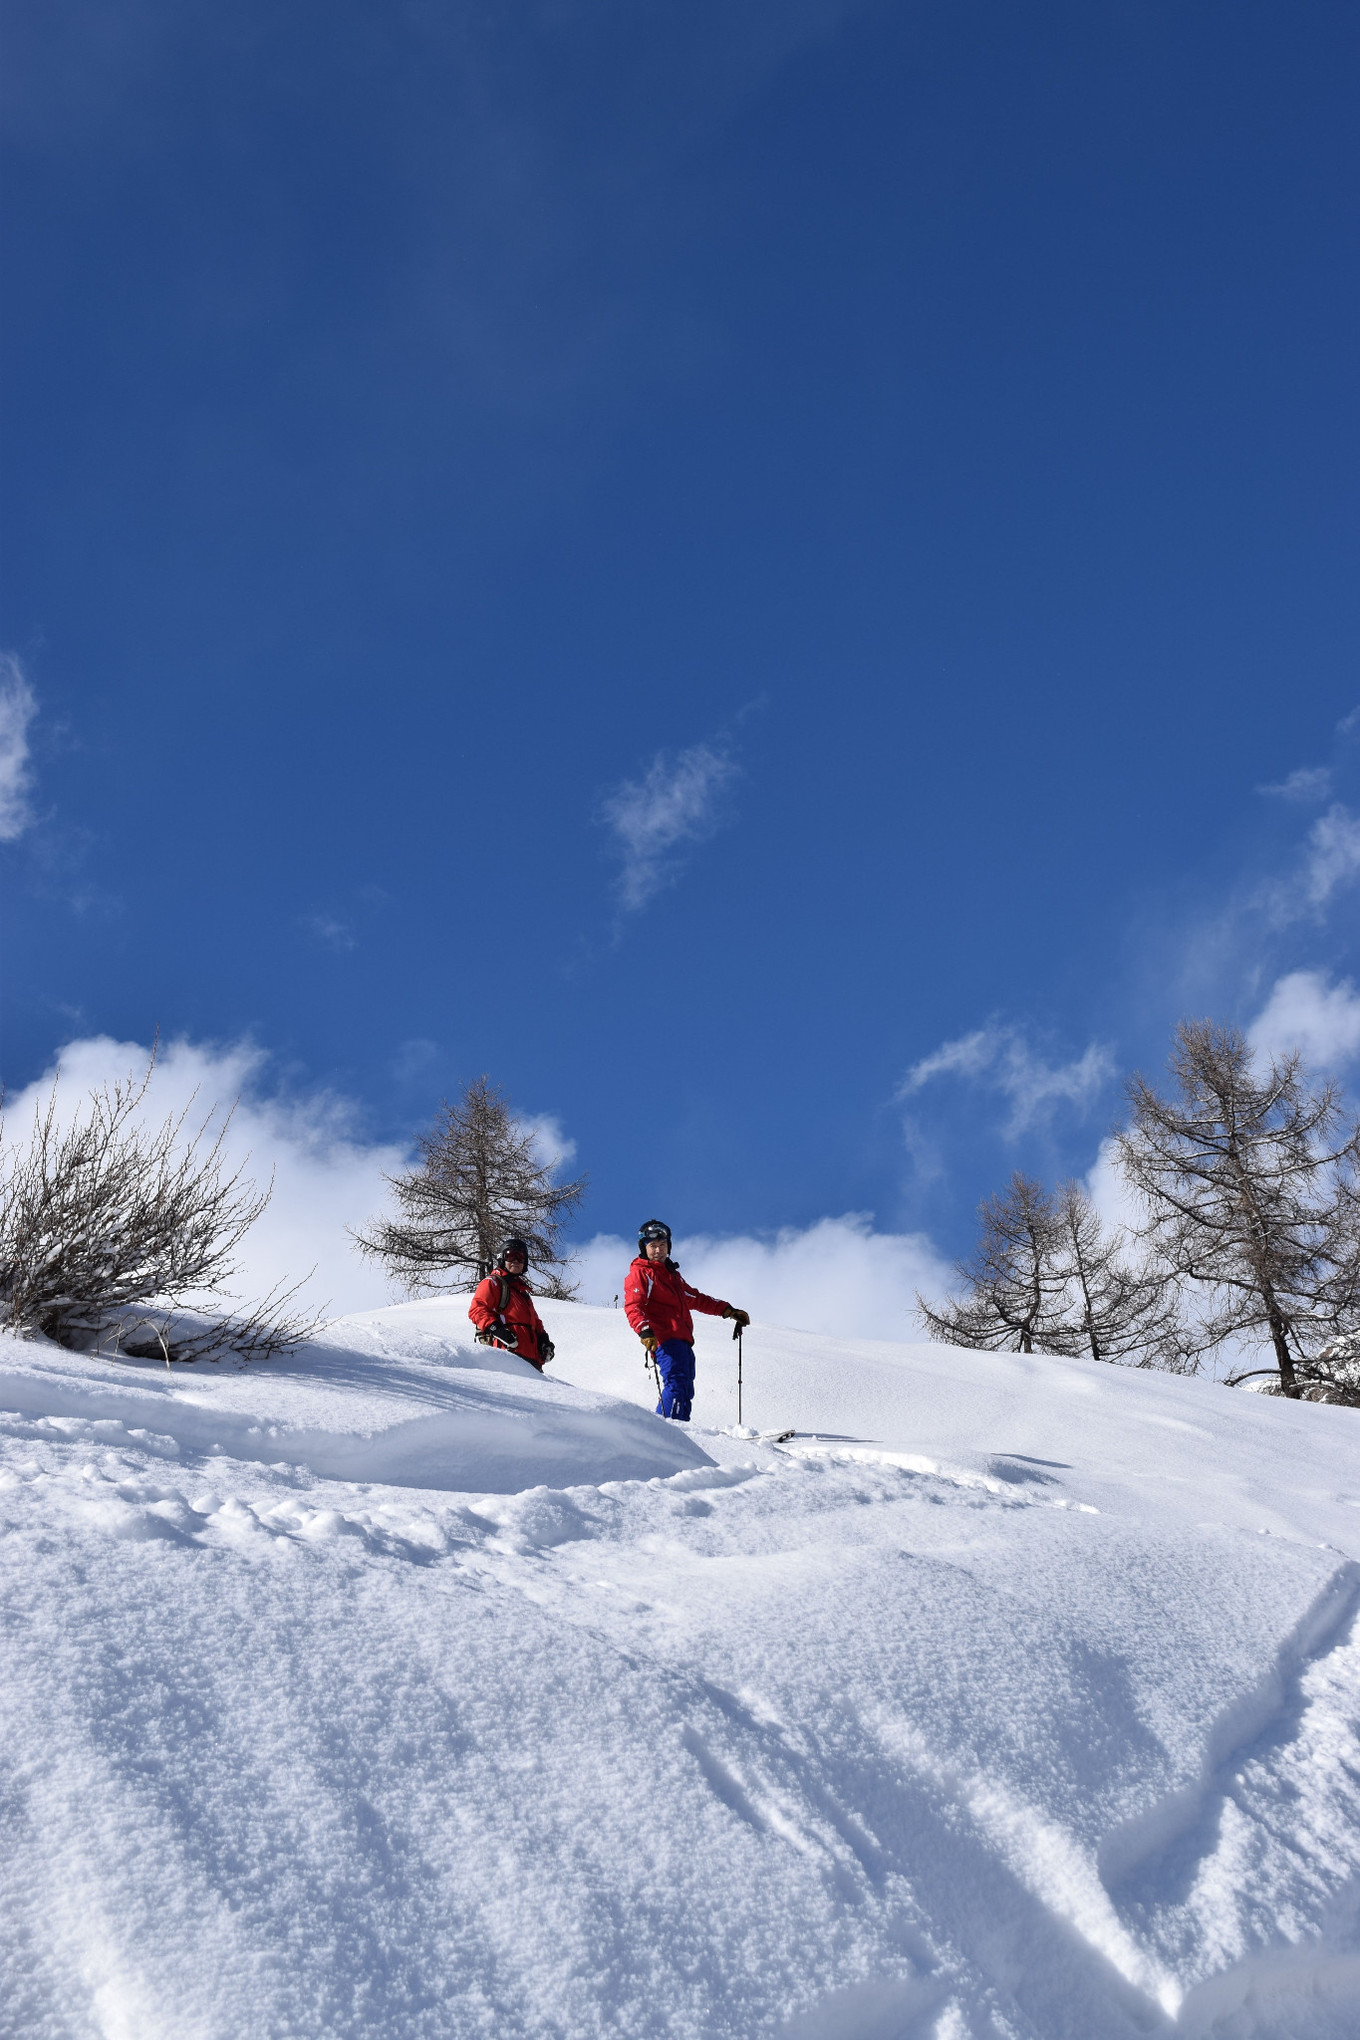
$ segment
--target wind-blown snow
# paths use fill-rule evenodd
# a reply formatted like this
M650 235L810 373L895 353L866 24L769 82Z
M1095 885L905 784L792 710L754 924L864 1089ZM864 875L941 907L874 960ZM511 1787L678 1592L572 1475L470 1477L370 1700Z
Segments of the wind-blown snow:
M1360 1566L1360 1416L1110 1367L751 1330L745 1352L747 1422L800 1433L782 1447L733 1435L736 1354L724 1324L700 1325L698 1422L687 1430L652 1418L637 1345L617 1311L546 1305L559 1356L548 1377L472 1345L461 1301L401 1306L345 1321L296 1361L251 1370L116 1363L0 1340L0 1578L4 1586L1 2030L34 2037L686 2036L686 2040L1086 2040L1171 2033L1243 2040L1349 2040L1360 2027Z

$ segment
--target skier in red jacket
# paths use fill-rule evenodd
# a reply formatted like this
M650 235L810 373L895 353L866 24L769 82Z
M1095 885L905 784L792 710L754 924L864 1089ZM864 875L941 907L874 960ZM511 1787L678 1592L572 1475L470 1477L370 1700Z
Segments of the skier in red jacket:
M516 1352L540 1372L555 1353L525 1280L528 1252L524 1239L512 1235L500 1253L496 1268L478 1285L467 1313L477 1328L477 1341Z
M734 1319L741 1328L750 1322L747 1312L703 1294L686 1281L670 1256L671 1238L669 1227L654 1219L641 1226L638 1242L639 1252L629 1269L625 1284L624 1305L628 1321L641 1340L658 1372L661 1392L656 1414L686 1422L691 1416L695 1371L692 1311Z

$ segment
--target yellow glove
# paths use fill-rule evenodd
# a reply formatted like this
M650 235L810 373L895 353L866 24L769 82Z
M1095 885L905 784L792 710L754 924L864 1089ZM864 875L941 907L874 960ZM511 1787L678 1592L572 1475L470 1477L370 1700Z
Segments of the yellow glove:
M639 1335L647 1355L648 1360L654 1360L658 1344L656 1336L650 1332Z

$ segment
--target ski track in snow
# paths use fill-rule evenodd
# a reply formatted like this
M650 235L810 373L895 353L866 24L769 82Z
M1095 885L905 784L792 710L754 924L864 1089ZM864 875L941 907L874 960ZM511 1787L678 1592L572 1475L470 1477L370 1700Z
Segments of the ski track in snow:
M0 1532L6 1738L0 1777L0 2033L127 2040L307 2036L663 2036L686 2040L1083 2040L1170 2034L1237 2040L1354 2040L1360 2010L1360 1418L1085 1364L767 1334L748 1349L748 1395L826 1426L781 1446L649 1417L634 1343L615 1312L549 1306L561 1382L471 1346L458 1301L367 1313L285 1368L174 1374L0 1340ZM700 1415L730 1423L723 1340L700 1334Z

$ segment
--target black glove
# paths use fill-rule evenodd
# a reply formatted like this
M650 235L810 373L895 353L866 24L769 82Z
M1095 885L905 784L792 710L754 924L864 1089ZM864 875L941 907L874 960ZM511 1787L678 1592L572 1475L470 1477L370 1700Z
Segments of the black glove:
M513 1352L518 1352L518 1341L515 1328L499 1318L490 1326L478 1331L475 1336L478 1342L502 1347Z
M749 1314L742 1309L729 1305L723 1316L735 1319L734 1332L734 1338L751 1323Z
M555 1357L555 1346L545 1333L540 1336L539 1357L540 1365L546 1365Z

